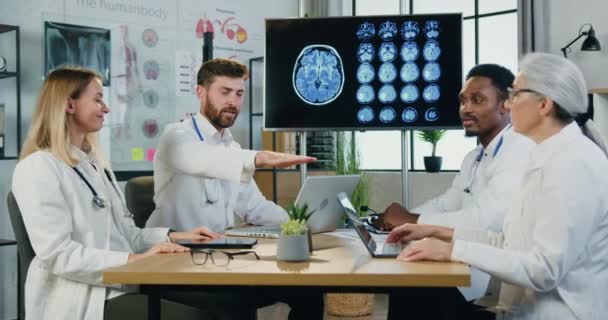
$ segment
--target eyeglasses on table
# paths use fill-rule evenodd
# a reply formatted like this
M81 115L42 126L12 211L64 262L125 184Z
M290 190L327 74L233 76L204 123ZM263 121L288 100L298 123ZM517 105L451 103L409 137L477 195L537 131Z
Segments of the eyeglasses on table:
M217 266L225 266L229 264L231 260L233 260L235 256L253 254L257 260L261 260L255 251L246 251L230 252L218 250L204 249L192 249L190 251L192 262L196 265L205 265L209 259L210 259L213 264Z

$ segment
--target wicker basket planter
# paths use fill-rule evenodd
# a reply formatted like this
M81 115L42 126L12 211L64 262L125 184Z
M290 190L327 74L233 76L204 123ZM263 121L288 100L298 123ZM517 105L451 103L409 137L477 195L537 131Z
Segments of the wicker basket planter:
M328 294L326 296L325 306L328 314L336 316L346 316L350 317L363 316L372 314L374 307L374 294L336 293Z

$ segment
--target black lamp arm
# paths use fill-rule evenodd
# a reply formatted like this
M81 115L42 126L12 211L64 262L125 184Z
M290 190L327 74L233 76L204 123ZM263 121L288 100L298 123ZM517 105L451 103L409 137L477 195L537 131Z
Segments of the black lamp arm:
M584 32L580 32L580 34L573 40L564 47L560 49L566 58L567 56L567 49L578 40L582 37L588 34L588 31L582 31Z

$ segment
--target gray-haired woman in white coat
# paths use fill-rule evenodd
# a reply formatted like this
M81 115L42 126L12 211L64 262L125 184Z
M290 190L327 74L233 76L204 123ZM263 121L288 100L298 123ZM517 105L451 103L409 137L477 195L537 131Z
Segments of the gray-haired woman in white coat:
M50 73L43 84L30 130L13 176L12 190L19 206L27 232L36 256L28 269L25 292L25 306L27 319L103 319L105 301L138 290L127 286L108 286L102 283L102 271L159 253L183 252L189 249L173 243L182 240L203 240L219 236L202 226L187 232L177 232L164 228L139 228L135 226L113 174L96 145L96 133L103 127L104 115L110 111L103 101L103 90L101 78L91 70L80 68L59 68ZM192 300L218 311L222 317L243 318L235 313L247 311L247 307L232 311L233 305L222 307L214 301L210 294L202 298L193 293ZM280 165L284 162L299 163L311 159L275 153L268 153L261 157L261 165ZM255 306L250 306L250 311L255 312Z
M608 164L605 145L590 119L584 117L587 112L587 89L581 72L572 62L559 56L537 53L526 56L520 66L520 71L513 84L509 106L514 130L528 136L537 143L531 154L529 163L521 188L505 218L502 233L457 228L453 229L429 225L405 225L393 230L387 241L406 241L424 239L406 246L398 258L404 260L462 261L488 273L501 282L497 296L496 308L501 317L523 319L605 319L608 309L605 299L608 292Z

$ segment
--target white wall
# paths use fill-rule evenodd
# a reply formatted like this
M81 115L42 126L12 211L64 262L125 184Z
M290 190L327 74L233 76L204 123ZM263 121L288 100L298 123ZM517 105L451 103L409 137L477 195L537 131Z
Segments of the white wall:
M598 52L588 52L579 50L585 37L580 39L569 48L573 49L568 54L568 58L577 64L583 72L589 89L600 88L608 88L608 21L603 13L608 12L608 1L602 0L581 0L577 1L559 0L543 0L543 4L546 8L543 18L543 26L547 31L546 37L542 40L542 47L546 47L549 52L562 55L560 49L576 37L581 26L586 23L592 24L596 32L596 36L600 42L602 50ZM593 95L595 112L594 120L604 138L608 142L608 95Z
M580 50L584 38L579 39L576 43L571 46L572 51L568 54L568 58L575 62L582 69L588 84L589 88L608 87L608 76L606 72L608 69L608 19L606 19L605 14L608 10L608 1L602 0L580 0L576 1L564 0L542 0L547 9L543 18L545 20L543 23L547 31L546 39L539 41L546 41L549 52L562 55L560 49L574 39L578 34L579 28L585 23L592 23L596 32L596 36L602 45L602 50L598 52L586 52Z
M432 174L420 172L411 172L408 176L408 190L409 202L407 207L411 209L436 196L444 192L451 184L456 174L452 172L432 173ZM369 207L377 211L383 210L392 202L402 203L402 177L400 172L370 172L371 182L371 194Z

